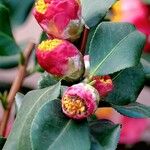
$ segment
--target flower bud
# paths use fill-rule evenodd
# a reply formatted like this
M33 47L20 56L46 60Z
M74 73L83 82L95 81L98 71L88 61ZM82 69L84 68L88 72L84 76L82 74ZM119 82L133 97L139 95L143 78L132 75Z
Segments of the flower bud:
M49 73L56 77L61 78L65 79L64 80L72 82L78 80L84 73L84 65L83 56L73 44L65 40L55 39L51 40L48 40L44 41L40 44L39 45L36 51L37 60L41 67Z
M107 76L96 76L91 79L96 82L92 85L97 89L97 90L102 98L103 97L104 97L108 95L108 93L112 91L113 89L113 84L110 76L106 75Z
M65 114L69 117L73 119L78 119L78 120L86 118L95 113L94 112L96 111L98 103L100 98L98 92L95 88L88 84L80 83L75 85L74 85L70 87L66 90L62 99L62 109Z
M35 17L39 24L48 35L57 38L73 40L75 40L79 38L82 31L83 25L81 19L81 6L79 1L77 0L37 0L37 3L36 1L34 11L33 13Z

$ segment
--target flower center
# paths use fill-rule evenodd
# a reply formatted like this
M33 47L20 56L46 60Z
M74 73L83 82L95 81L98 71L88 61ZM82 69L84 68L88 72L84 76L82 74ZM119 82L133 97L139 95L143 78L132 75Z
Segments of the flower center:
M41 44L39 44L38 49L42 51L51 51L63 42L63 41L58 39L54 39L52 40L48 40L44 41L43 40Z
M35 7L38 12L44 14L47 9L48 5L47 2L46 4L44 0L37 0L36 4L35 2Z
M112 81L111 79L106 77L107 76L103 76L99 78L99 81L105 83L105 84L108 83L108 84L113 82Z
M80 98L77 96L72 97L74 96L64 96L62 103L62 106L67 113L71 115L75 115L80 114L78 115L83 114L85 114L87 109L86 106L85 102Z

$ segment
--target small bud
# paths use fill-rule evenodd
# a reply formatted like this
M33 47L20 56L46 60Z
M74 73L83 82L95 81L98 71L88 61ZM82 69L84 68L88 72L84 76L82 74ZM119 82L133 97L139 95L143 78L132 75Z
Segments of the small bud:
M79 1L77 0L37 0L37 3L36 1L34 11L33 13L35 17L39 24L48 35L57 38L66 39L73 40L71 41L78 39L83 29L83 25L81 19L81 6Z
M79 120L84 119L95 113L94 112L96 111L98 103L100 98L97 90L93 87L87 84L81 83L74 85L70 87L66 90L62 99L62 109L65 114L69 117L73 119L77 119Z
M96 76L92 78L92 81L95 81L93 85L97 90L102 98L103 97L104 97L108 95L108 93L112 91L113 89L113 84L110 76L106 75L108 76Z
M82 77L84 73L84 65L83 56L73 44L67 41L58 39L54 39L52 40L48 40L44 41L40 44L39 45L36 51L36 54L38 62L42 68L46 70L46 71L54 76L59 78L63 78L64 80L72 82L77 80L81 78L79 77Z

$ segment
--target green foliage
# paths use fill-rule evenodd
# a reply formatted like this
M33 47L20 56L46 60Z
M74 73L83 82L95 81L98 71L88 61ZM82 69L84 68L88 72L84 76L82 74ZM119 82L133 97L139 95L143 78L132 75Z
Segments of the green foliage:
M137 118L150 118L150 106L146 106L142 104L135 102L136 103L131 103L127 105L124 106L112 105L117 111L123 115L130 117Z
M2 150L3 147L6 141L6 139L0 136L0 149Z
M117 146L119 140L120 132L120 126L118 125L113 124L111 121L105 120L96 120L98 121L94 121L90 123L90 127L92 136L92 146L91 150L98 150L98 148L104 150L115 150Z
M19 149L23 150L24 149L31 149L30 136L31 125L35 115L41 109L44 104L51 100L53 100L57 98L59 96L60 92L60 83L57 84L51 87L39 90L35 90L30 92L26 95L24 96L22 105L15 121L14 127L3 149L4 150L10 150L15 149L13 150Z
M91 41L90 48L90 60L91 65L90 72L91 75L104 75L111 74L113 73L121 70L127 68L137 65L139 62L143 46L144 46L145 40L145 36L141 33L137 31L136 30L133 25L126 23L120 23L104 22L99 24L97 28Z
M82 16L87 26L90 28L98 24L105 16L108 11L111 7L116 1L117 0L93 0L91 3L91 0L81 0L82 8Z
M0 68L7 68L15 66L18 64L18 60L19 56L17 55L20 51L20 50L16 43L15 42L15 41L12 34L10 23L9 16L9 12L8 10L4 5L0 4Z
M24 22L28 16L31 11L32 5L33 7L34 0L27 0L23 1L17 0L1 0L3 3L4 4L8 7L11 13L10 15L11 19L11 22L14 24L20 24Z
M78 122L73 120L68 119L63 113L62 113L60 100L52 100L45 104L39 111L36 115L34 119L32 124L31 133L32 149L41 150L47 150L45 149L52 150L86 150L90 149L90 139L89 134L88 125L86 120Z
M16 113L18 113L20 108L21 108L21 106L23 102L24 94L18 92L15 97L15 107L16 105L15 110L16 108Z
M138 64L140 65L134 67L128 68L114 74L112 78L113 78L114 89L113 90L104 100L112 104L120 105L124 105L128 104L132 102L135 102L137 98L144 86L145 76L142 65Z
M40 89L48 87L53 85L57 83L59 81L51 75L46 72L42 74L41 77L38 81L38 88L40 88Z
M146 4L150 4L150 0L144 0L142 1Z

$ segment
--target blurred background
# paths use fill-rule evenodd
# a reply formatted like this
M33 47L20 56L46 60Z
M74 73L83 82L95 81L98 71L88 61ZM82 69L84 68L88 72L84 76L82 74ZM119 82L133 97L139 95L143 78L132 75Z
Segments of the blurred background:
M28 0L24 1L16 0L0 0L0 7L2 3L8 8L5 8L0 9L0 96L1 103L0 112L0 120L1 120L5 106L5 100L7 96L7 91L9 91L11 85L16 76L18 63L20 52L25 48L27 44L31 41L38 43L41 37L42 31L40 27L37 23L32 15L32 9L34 0ZM146 35L147 39L146 43L141 60L143 65L146 76L145 86L138 98L138 101L142 103L150 106L150 0L119 0L108 13L107 18L108 19L114 22L128 22L134 24L140 32L142 32ZM95 113L100 118L106 118L111 120L116 123L122 123L122 130L121 134L120 143L117 150L123 150L127 149L134 150L150 150L150 119L134 119L126 117L123 117L111 108L102 108ZM40 77L40 73L33 53L27 70L31 70L29 75L25 79L21 88L20 92L25 94L30 90L37 88L37 82ZM14 116L15 110L12 111L12 116L9 121L8 132L11 128L14 120ZM11 37L11 42L9 46L6 45L9 41ZM1 11L3 9L6 11ZM5 41L3 40L5 37ZM4 51L1 50L4 49Z

